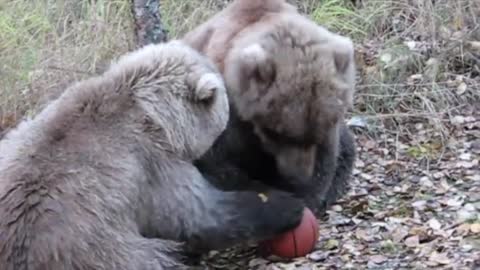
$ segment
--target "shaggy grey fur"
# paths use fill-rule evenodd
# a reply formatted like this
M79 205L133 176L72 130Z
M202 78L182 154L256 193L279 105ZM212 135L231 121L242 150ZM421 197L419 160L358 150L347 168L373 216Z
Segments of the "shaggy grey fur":
M225 167L236 167L251 178L276 184L303 195L313 210L324 210L324 201L335 201L343 192L348 181L355 156L355 149L352 136L344 123L344 114L352 105L355 77L353 42L348 38L331 32L298 13L294 7L283 0L236 0L212 18L185 35L184 40L213 60L224 76L232 109L231 124L209 153L199 164L205 172L211 169L218 171L214 166L205 165L212 159L212 165L222 160ZM229 184L228 177L216 175ZM273 165L259 165L269 163L268 158L273 158ZM236 143L226 137L238 137ZM259 175L259 171L276 171ZM243 148L251 149L251 153L247 153ZM244 165L248 162L257 163L250 165ZM249 136L250 131L255 137Z
M126 269L147 270L187 268L182 261L185 250L198 252L216 248L221 248L249 240L259 240L295 227L301 219L303 206L300 201L280 192L268 193L269 199L266 203L256 192L226 192L214 189L190 163L205 153L227 124L229 107L223 81L213 64L197 52L177 41L160 45L150 45L124 56L104 74L75 84L50 104L33 119L24 121L0 142L0 265L2 270Z

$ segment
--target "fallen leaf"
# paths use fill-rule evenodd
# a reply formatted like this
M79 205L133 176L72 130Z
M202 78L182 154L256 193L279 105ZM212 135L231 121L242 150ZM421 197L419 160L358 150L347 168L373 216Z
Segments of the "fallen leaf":
M443 178L440 182L440 184L436 190L436 194L443 194L450 190L451 187L450 186L446 180L444 179Z
M387 260L387 257L386 257L382 255L374 255L370 256L369 260L375 263L376 264L381 264Z
M444 172L439 171L439 172L432 173L434 174L432 175L435 179L439 179L444 176Z
M429 227L433 229L434 230L439 230L441 228L441 224L440 223L437 219L433 218L428 221L428 223Z
M347 125L349 126L364 127L362 128L368 127L368 120L366 117L358 116L354 116L347 121Z
M480 223L474 223L476 224L471 224L470 227L470 231L473 233L480 233Z
M463 208L464 210L469 211L476 211L476 209L474 205L470 203L467 203Z
M476 174L472 176L467 176L466 178L470 180L471 181L478 182L476 181L480 182L480 174Z
M430 179L426 176L425 176L420 179L420 183L422 186L429 187L433 187L433 182L429 180Z
M368 234L369 233L365 230L358 229L357 231L356 229L355 235L357 239L362 240L369 242L373 240L374 238Z
M467 42L467 45L472 49L478 51L476 52L480 52L480 41L471 41Z
M420 241L419 236L417 235L413 235L415 236L408 237L404 242L407 247L417 247L419 245Z
M417 42L415 41L405 41L404 43L410 50L414 50L416 47Z
M460 125L464 123L465 123L465 118L463 116L457 115L458 116L454 116L451 120L451 123L454 125Z
M426 229L427 228L421 227L414 227L410 229L409 234L411 235L418 236L418 237L420 240L421 241L425 240L429 238L429 235Z
M467 88L467 84L464 82L463 82L458 85L456 93L459 95L462 95L466 92Z
M462 209L457 212L457 220L461 222L466 221L472 219L476 216L476 213L474 211L470 211L465 209Z
M329 254L328 252L320 251L316 251L312 253L311 252L308 256L307 254L307 258L315 262L323 261L327 258Z
M472 250L473 248L473 246L469 244L466 244L461 246L462 250L468 252Z
M418 201L414 201L416 202L412 203L412 206L416 209L421 210L425 209L426 203L428 203L424 200L420 200Z
M464 153L460 155L459 158L459 159L464 160L471 160L471 153Z
M328 240L324 247L325 249L329 250L336 249L338 247L339 243L340 242L334 239L329 239L331 240Z
M374 176L369 174L363 173L361 173L360 176L366 180L371 180L375 177Z
M451 207L459 207L463 204L463 200L460 198L451 198L447 200L446 205L447 205Z
M364 144L364 146L367 150L369 149L373 149L376 145L376 143L374 141L370 140L368 141Z
M341 205L333 205L331 208L331 210L337 212L341 212L343 209Z
M446 265L450 264L450 260L447 255L446 253L440 253L434 252L430 255L429 260L430 261L439 264Z
M392 55L388 53L384 53L384 54L380 56L380 60L385 64L389 64L392 60Z
M361 168L365 167L365 164L362 160L358 159L357 161L356 159L355 166Z
M456 167L458 168L462 168L469 169L476 167L476 166L478 162L475 160L470 162L468 161L460 161L456 163Z
M470 230L470 224L467 223L459 225L456 229L456 232L461 235L463 234L467 234Z
M397 227L392 233L392 237L393 241L397 242L397 243L402 241L408 234L408 231L405 229L401 227Z

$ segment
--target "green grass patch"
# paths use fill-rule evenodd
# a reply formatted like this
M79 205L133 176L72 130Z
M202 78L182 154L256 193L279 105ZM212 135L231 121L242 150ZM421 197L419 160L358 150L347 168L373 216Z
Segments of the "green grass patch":
M8 118L12 115L22 115L35 105L38 97L42 96L52 89L58 90L64 82L80 78L79 74L88 74L94 72L98 65L107 63L114 57L128 50L131 46L132 27L129 0L107 0L87 1L65 0L16 0L10 1L0 0L0 127L3 118Z

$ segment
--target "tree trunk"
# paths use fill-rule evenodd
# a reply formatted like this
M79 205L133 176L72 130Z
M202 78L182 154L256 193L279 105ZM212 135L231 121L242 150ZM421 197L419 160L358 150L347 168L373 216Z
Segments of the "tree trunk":
M134 22L134 29L136 46L141 47L148 44L153 43L155 44L167 41L167 31L164 27L161 21L160 12L160 0L132 0L132 10Z

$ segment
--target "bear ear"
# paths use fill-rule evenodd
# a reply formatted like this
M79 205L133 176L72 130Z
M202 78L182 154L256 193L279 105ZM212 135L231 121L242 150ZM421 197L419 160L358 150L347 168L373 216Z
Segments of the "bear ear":
M215 92L220 88L223 87L222 80L220 77L213 73L208 73L201 76L196 85L195 92L195 99L203 102L207 102L212 100L215 96Z
M272 58L268 53L260 44L256 43L249 46L243 49L240 55L240 60L242 63L242 69L246 74L248 78L252 78L256 80L260 83L268 84L272 83L276 76L276 72L275 65Z
M345 73L350 65L352 64L354 51L353 44L349 39L346 39L341 42L339 42L335 46L334 50L334 54L333 54L335 66L338 72L343 73Z

